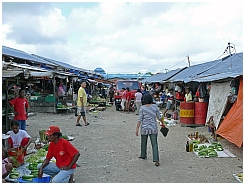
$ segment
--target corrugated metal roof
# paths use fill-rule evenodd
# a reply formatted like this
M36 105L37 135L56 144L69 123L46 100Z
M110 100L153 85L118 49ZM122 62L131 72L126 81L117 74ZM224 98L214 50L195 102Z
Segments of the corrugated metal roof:
M24 59L26 60L33 61L38 63L50 65L54 66L53 64L47 61L43 60L25 52L11 48L4 46L2 46L2 55L10 56L14 58Z
M185 69L186 68L184 68L180 69L172 70L166 73L157 74L148 78L142 80L141 82L144 83L149 83L162 82L168 80L170 78L174 75Z
M229 57L222 61L222 60L215 66L212 67L199 74L194 78L193 79L194 81L203 82L212 81L229 78L234 78L243 75L243 53L237 53L239 54L234 54L230 57Z
M192 66L189 67L169 79L169 81L174 82L182 81L186 83L192 81L202 82L213 81L227 78L231 77L235 77L239 76L243 74L243 53L237 53L239 54L234 54L230 57L226 57L223 61L222 59L208 62ZM232 63L232 68L231 66Z
M47 58L34 54L31 54L34 56L44 60L52 63L67 69L79 70L79 68L66 63L62 62Z

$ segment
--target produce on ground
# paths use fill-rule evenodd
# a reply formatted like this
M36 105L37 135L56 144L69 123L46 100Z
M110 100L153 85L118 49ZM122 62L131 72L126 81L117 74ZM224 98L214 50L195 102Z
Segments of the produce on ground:
M221 144L217 142L213 142L212 144L208 146L204 145L200 145L199 148L197 144L194 144L193 147L194 152L198 152L198 156L203 157L216 157L218 156L217 151L223 151L223 148Z

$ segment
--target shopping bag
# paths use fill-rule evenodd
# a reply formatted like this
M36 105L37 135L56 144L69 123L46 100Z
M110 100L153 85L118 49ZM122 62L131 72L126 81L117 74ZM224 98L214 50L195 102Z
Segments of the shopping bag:
M8 149L7 153L8 157L12 157L14 162L13 165L13 167L17 168L18 167L24 163L24 153L21 148L21 147L17 148Z
M160 132L164 135L162 136L166 137L169 131L170 130L166 127L161 127Z

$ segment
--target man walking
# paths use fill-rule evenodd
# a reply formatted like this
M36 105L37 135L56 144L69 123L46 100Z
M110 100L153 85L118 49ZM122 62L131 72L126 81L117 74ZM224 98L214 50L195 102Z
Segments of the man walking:
M89 124L86 120L86 114L87 97L85 89L86 87L86 83L87 82L83 81L82 80L81 85L78 91L77 108L77 115L78 115L77 117L76 126L82 126L79 122L81 117L83 117L83 120L85 124L85 126L89 125Z

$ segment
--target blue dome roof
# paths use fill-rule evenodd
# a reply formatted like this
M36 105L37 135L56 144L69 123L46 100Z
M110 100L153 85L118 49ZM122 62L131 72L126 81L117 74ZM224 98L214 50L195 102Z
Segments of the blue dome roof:
M94 72L99 73L105 74L105 72L101 67L97 67L94 71Z

